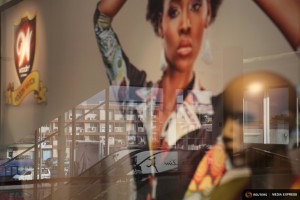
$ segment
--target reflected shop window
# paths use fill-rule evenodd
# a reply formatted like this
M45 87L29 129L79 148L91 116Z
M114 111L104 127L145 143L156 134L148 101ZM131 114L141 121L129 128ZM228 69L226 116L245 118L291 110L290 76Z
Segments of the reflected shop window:
M246 91L244 94L244 142L247 143L277 144L289 144L289 136L290 132L289 125L289 92L288 88L269 88L264 90L258 86L254 86L258 88L253 88L254 91Z

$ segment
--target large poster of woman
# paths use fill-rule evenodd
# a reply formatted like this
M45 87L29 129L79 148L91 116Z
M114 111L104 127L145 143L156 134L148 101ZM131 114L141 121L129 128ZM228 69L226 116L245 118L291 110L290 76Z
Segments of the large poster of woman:
M168 198L175 199L190 198L195 191L206 191L198 196L201 200L201 195L207 196L213 187L219 184L223 175L229 168L224 146L221 133L222 119L215 117L221 115L221 111L217 109L221 101L219 96L213 96L200 81L195 67L198 56L202 51L206 62L211 62L212 58L209 45L204 39L205 32L218 17L218 10L223 1L217 0L149 0L146 7L146 19L152 26L154 33L161 41L161 63L162 71L160 79L156 81L149 80L146 71L141 67L134 65L125 52L118 37L118 33L113 29L113 20L124 5L126 0L102 0L97 5L94 21L96 38L110 84L116 86L115 96L122 105L127 105L124 109L138 109L142 106L147 108L146 116L143 121L148 137L147 145L150 155L153 149L161 148L167 151L171 149L179 149L188 150L192 145L197 147L200 151L194 151L186 157L178 158L179 162L183 159L192 166L188 178L179 183L176 178L168 181L156 175L157 171L153 170L148 189L137 188L137 199L163 199ZM297 31L297 20L299 16L294 13L299 11L299 1L291 1L283 6L281 1L258 1L255 6L259 7L273 20L295 51L299 46L299 30ZM212 130L208 131L205 126L213 114L216 120L211 121ZM200 179L197 187L190 187L196 177ZM189 192L185 193L190 181ZM154 114L160 120L153 120ZM203 150L207 151L206 155L201 154ZM287 9L291 9L292 13L287 13ZM210 167L210 170L205 170L204 167ZM214 129L214 123L219 127ZM193 180L190 179L194 172ZM196 158L193 161L190 157Z

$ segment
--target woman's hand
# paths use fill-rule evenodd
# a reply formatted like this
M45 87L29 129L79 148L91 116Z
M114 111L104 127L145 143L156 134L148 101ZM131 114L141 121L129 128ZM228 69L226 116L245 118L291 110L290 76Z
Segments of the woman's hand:
M122 7L126 0L101 0L98 4L98 6L97 7L100 12L110 17L114 17L119 11Z

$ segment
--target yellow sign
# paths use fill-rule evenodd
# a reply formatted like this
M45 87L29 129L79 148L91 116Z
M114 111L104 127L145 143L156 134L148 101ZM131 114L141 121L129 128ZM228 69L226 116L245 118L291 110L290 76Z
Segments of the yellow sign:
M46 99L45 94L47 90L44 86L42 82L39 77L39 73L37 71L33 71L28 75L19 87L15 91L14 89L14 85L13 83L9 83L6 93L6 103L12 105L16 106L20 104L29 93L33 91L34 92L34 96L36 99L38 103L46 102Z

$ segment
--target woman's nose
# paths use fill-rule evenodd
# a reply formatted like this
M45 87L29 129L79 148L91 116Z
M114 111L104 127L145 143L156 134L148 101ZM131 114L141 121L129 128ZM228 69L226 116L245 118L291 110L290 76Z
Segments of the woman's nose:
M186 34L190 32L191 30L191 23L190 19L188 15L188 13L184 12L182 15L181 19L180 32L182 34Z

